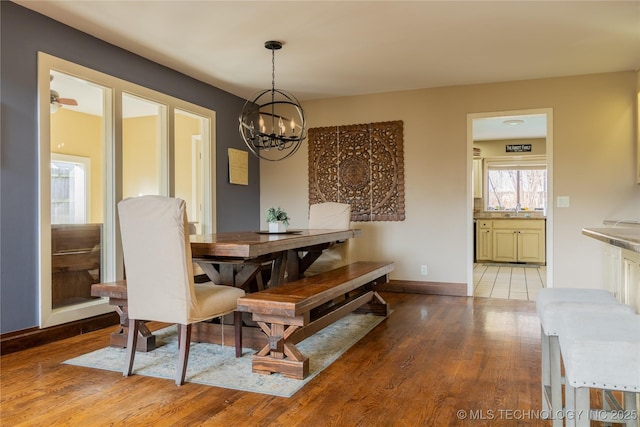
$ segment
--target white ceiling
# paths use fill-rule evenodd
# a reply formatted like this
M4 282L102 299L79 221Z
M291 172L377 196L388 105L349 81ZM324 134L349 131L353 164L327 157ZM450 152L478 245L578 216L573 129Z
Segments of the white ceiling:
M266 40L284 41L283 49L275 52L276 86L287 90L302 100L447 86L485 83L632 70L640 69L640 1L245 1L49 1L13 0L21 5L130 51L244 98L271 85L271 52L263 47Z

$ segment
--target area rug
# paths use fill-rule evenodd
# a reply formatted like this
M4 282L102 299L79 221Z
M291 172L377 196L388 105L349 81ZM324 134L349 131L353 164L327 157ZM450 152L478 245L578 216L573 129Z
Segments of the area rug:
M191 343L186 378L186 382L285 397L290 397L328 366L335 361L347 350L385 319L385 317L366 314L350 314L296 345L300 351L310 359L310 374L303 380L290 379L280 374L269 375L252 373L251 364L254 349L243 349L243 357L235 358L235 347L204 343ZM157 349L147 353L137 352L134 363L133 374L174 380L178 355L177 340L177 329L175 325L155 332ZM125 362L126 349L107 347L63 362L67 364L121 372Z

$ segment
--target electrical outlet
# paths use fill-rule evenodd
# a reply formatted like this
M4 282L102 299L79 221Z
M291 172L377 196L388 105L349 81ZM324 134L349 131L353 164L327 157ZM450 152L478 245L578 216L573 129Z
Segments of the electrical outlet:
M422 265L421 268L421 275L426 275L428 274L428 270L427 265Z

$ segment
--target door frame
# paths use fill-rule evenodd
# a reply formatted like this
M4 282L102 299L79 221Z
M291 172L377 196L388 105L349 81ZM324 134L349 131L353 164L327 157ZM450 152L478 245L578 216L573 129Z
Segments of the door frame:
M530 109L474 113L467 114L467 214L467 296L473 296L474 292L473 273L474 258L473 253L475 239L473 233L473 186L472 182L473 168L473 120L492 117L542 114L546 115L547 196L546 229L546 269L547 273L546 286L552 289L553 285L553 220L554 216L553 189L553 108L539 108L537 109Z

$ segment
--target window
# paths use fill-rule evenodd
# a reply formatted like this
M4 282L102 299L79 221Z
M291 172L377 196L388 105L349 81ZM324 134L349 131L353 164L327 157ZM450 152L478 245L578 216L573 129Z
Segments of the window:
M518 162L488 161L486 173L486 210L513 210L517 208L524 210L545 210L547 194L547 172L545 164L537 161L523 161Z
M90 159L77 156L63 155L52 153L51 170L51 224L82 224L86 222L88 215L90 195L87 183L90 182Z

